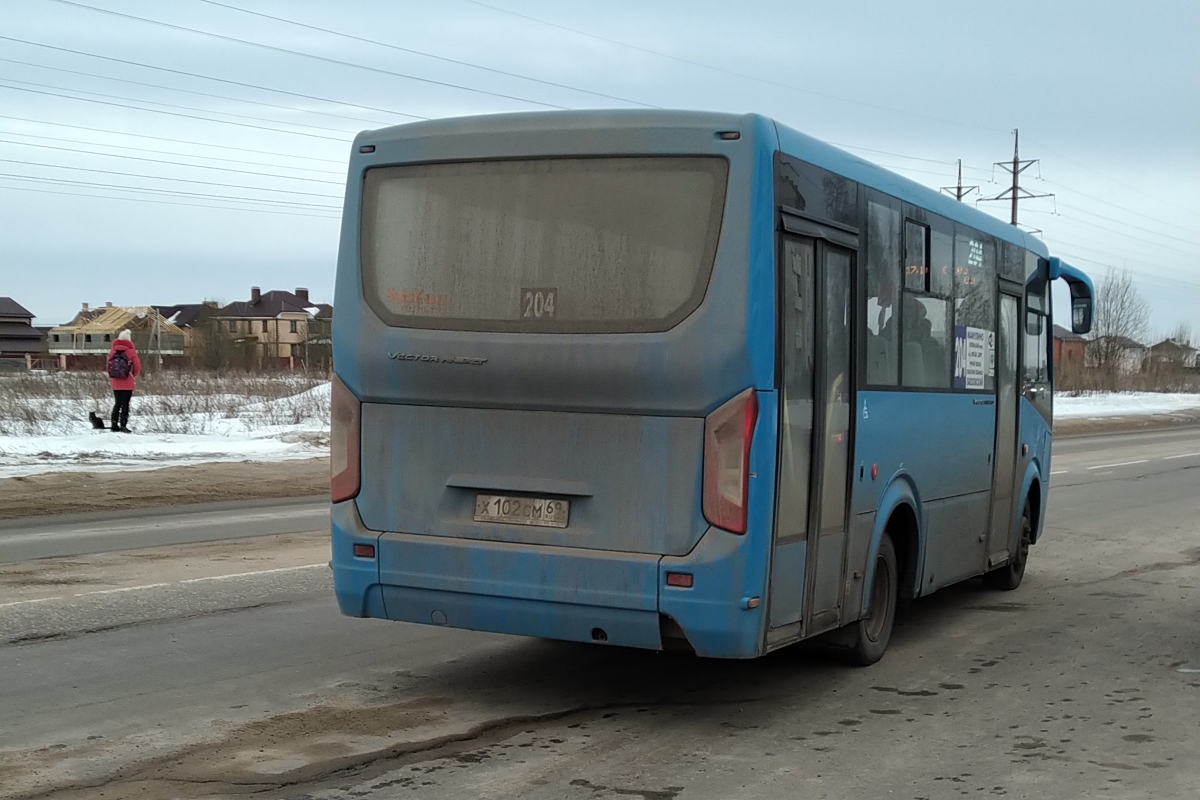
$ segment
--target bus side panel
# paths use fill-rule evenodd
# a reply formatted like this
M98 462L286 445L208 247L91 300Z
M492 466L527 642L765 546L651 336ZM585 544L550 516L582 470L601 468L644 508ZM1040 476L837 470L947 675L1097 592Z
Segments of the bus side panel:
M376 546L378 537L376 533L364 530L358 520L353 501L335 504L331 507L332 549L331 567L333 571L335 592L340 611L346 616L385 618L379 579L378 564L375 559L360 558L353 555L353 545L358 544Z
M940 503L950 500L971 518L986 521L991 486L995 420L994 395L967 393L925 393L909 391L864 391L859 393L855 464L853 478L852 512L855 516L878 512L882 492L899 472L909 475L916 490L918 524L923 524L924 553L910 554L923 563L921 592L928 586L928 576L960 575L976 574L982 567L983 544L978 537L985 531L960 526L961 518L941 513ZM868 542L863 541L868 526L852 523L848 572L866 572ZM929 525L931 519L945 520L945 524Z
M873 586L875 563L888 520L895 511L903 506L914 509L920 518L921 503L916 495L911 476L902 472L895 475L881 495L877 512L857 515L851 525L851 534L861 537L851 543L852 549L851 556L857 559L850 564L863 564L862 579L849 583L848 595L843 604L842 625L861 619L866 613L871 601L871 590ZM901 592L911 588L916 593L920 588L916 577L920 572L920 563L907 570L902 565L899 577ZM923 551L924 537L919 534L915 542L910 542L910 551L915 557ZM866 553L865 558L855 555L860 550Z
M1024 453L1024 446L1018 450L1018 462L1013 474L1024 476L1017 497L1016 513L1014 519L1018 519L1031 484L1036 480L1041 488L1041 499L1037 517L1033 522L1033 542L1038 541L1043 526L1049 482L1048 478L1051 469L1052 437L1050 426L1030 401L1023 397L1019 401L1019 417L1020 443L1028 446L1028 453Z

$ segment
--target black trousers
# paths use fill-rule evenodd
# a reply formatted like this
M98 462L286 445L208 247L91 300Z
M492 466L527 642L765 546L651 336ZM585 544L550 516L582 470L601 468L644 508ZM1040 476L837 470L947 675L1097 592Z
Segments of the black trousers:
M111 418L112 426L113 430L123 429L128 427L128 422L131 398L133 393L133 390L113 390L114 398L114 405Z

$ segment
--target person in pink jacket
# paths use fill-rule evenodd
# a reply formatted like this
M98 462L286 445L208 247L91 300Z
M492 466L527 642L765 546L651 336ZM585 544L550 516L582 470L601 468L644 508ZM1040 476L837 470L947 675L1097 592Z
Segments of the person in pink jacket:
M129 433L128 422L130 403L135 386L135 380L141 371L141 363L137 352L131 340L131 332L127 328L119 334L112 344L106 363L106 368L114 395L114 405L111 417L111 431Z

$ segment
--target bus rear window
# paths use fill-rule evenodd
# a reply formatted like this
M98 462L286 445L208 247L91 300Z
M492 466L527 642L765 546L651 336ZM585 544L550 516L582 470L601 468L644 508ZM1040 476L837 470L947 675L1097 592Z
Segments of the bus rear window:
M639 332L668 330L696 309L702 301L712 269L724 205L728 163L720 157L639 157L487 161L372 168L365 175L360 252L366 301L386 323L394 326L489 331L588 332Z

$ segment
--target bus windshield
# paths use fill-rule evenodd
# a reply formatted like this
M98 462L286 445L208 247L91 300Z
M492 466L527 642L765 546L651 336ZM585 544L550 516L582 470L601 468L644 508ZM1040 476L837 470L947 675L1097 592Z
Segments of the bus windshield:
M488 331L584 332L634 332L667 330L696 309L703 298L712 268L724 205L728 163L720 157L642 157L634 158L558 158L448 163L373 168L365 174L361 250L363 288L368 304L381 319L393 326Z

